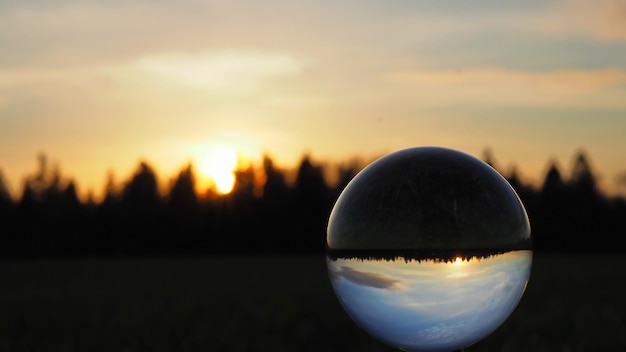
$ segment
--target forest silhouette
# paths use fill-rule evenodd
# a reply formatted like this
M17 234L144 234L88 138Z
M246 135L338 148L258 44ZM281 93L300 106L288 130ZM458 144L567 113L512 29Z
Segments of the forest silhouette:
M214 193L199 194L196 190L196 177L192 163L184 166L173 179L164 193L159 188L159 177L148 162L141 160L131 177L117 185L110 174L102 201L80 201L75 181L64 177L58 167L51 167L44 153L38 159L38 169L24 179L21 196L12 198L0 171L0 258L31 258L88 256L250 254L291 253L317 253L325 251L325 236L328 217L335 201L343 189L365 164L353 162L338 166L336 182L329 182L327 165L315 162L310 155L303 155L295 170L295 179L289 182L288 170L277 168L271 156L264 156L260 170L253 167L237 170L234 190L225 196ZM555 162L549 163L543 182L538 186L532 186L521 181L516 171L504 175L522 199L530 218L534 251L626 251L626 202L623 197L606 195L600 191L588 157L583 150L576 154L570 176L565 178ZM493 166L493 157L487 151L483 159ZM259 179L265 180L262 184L254 183Z
M334 261L341 259L343 260L370 261L402 261L406 263L415 262L419 263L423 262L446 263L454 263L458 261L468 262L474 260L480 261L485 259L489 259L510 252L518 250L480 249L461 250L453 249L449 250L419 249L399 249L395 250L391 249L375 250L337 250L329 249L327 252L327 259Z

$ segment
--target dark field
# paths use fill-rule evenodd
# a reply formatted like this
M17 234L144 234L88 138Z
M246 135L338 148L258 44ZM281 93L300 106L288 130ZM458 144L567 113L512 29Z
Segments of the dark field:
M0 351L393 351L376 342L354 325L339 305L330 287L323 256L295 257L254 257L250 256L189 259L95 259L6 262L0 263ZM626 351L626 260L619 255L536 255L529 285L520 304L509 320L490 336L465 351Z

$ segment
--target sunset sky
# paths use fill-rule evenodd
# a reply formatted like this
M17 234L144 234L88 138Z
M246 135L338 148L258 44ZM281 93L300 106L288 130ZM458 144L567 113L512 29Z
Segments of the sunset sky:
M165 179L171 178L188 160L200 164L214 148L232 148L253 162L266 152L285 167L295 164L306 151L319 161L342 161L357 156L369 158L399 149L420 145L440 145L459 149L479 157L489 147L504 170L515 164L526 181L542 180L548 161L555 158L565 172L570 170L574 154L580 149L586 150L605 190L617 191L617 176L626 172L626 1L547 1L519 2L497 1L337 1L319 0L217 1L213 0L151 1L0 1L0 167L14 195L21 193L23 177L36 169L36 155L42 151L59 164L63 174L77 179L80 191L102 192L108 172L113 170L118 181L126 180L142 158L152 164Z

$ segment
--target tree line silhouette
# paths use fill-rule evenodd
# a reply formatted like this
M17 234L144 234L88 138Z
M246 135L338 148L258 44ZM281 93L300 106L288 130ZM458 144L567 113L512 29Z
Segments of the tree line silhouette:
M423 262L444 263L454 263L458 261L468 262L472 260L476 260L480 261L511 252L525 249L510 249L506 250L490 249L480 249L460 250L452 249L448 250L420 249L393 249L373 250L351 249L347 250L343 249L331 249L327 251L327 259L334 261L341 259L354 260L363 262L366 261L403 261L406 263L415 262L419 263Z
M183 167L164 193L160 191L158 176L150 164L143 160L129 179L117 185L110 174L107 182L104 199L96 202L91 198L82 202L78 196L76 183L62 175L59 168L49 166L46 156L41 154L36 172L26 177L21 195L13 200L0 171L0 258L14 258L64 256L166 255L324 252L327 218L335 201L348 182L365 164L350 162L338 167L337 182L328 182L327 165L314 162L310 155L304 155L295 170L295 181L289 182L286 170L278 169L270 156L263 157L261 171L251 167L236 171L235 189L227 195L221 196L211 192L201 195L196 192L196 177L192 163ZM626 249L626 200L622 197L610 197L600 191L587 155L582 151L577 154L569 177L565 178L555 162L550 163L543 182L534 187L522 182L515 170L505 176L519 195L526 207L531 223L534 249L540 251L622 251ZM493 166L493 157L488 151L483 159ZM262 185L255 184L260 172L264 181Z

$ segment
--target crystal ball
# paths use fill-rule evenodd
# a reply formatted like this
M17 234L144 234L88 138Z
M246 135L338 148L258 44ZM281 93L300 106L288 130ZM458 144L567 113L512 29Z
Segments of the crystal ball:
M375 161L359 172L348 184L337 199L329 218L326 241L326 261L330 280L337 298L350 317L364 330L381 342L403 351L454 351L470 346L492 333L510 316L524 293L530 274L532 262L532 243L530 225L525 208L515 191L503 176L485 162L461 151L440 147L415 147L394 152Z

